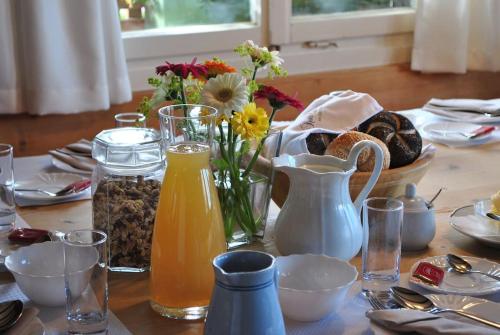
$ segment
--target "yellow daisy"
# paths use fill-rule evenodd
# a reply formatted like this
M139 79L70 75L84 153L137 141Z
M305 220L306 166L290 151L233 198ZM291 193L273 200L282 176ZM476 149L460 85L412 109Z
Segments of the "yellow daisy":
M269 125L269 120L266 111L262 108L257 108L256 103L250 103L244 106L243 111L235 113L231 120L231 124L236 134L240 135L243 139L247 140L252 139L258 140L262 138L266 135Z

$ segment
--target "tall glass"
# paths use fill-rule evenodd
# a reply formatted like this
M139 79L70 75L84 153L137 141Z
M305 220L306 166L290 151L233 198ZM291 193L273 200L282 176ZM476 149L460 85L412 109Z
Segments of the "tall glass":
M137 113L133 112L134 113L124 113L116 114L114 118L115 118L115 126L116 128L125 127L131 127L146 128L146 119L145 115L141 113Z
M65 267L66 314L68 322L68 334L107 334L108 320L108 294L107 271L108 258L106 236L104 232L96 230L76 230L65 234L63 240L64 245Z
M215 127L216 110L210 107L198 105L176 105L162 108L159 112L162 135L167 147L167 166L156 214L153 237L150 280L151 306L157 312L166 317L181 319L197 319L205 317L213 286L214 278L211 264L214 257L226 249L223 222L219 202L209 162Z
M0 234L2 234L10 232L14 226L16 213L15 211L14 190L13 160L13 147L8 144L0 144Z
M362 288L364 292L381 291L387 291L389 288L398 284L400 275L401 241L401 236L403 217L403 203L395 198L370 198L365 200L363 206L363 228L364 234L362 252Z

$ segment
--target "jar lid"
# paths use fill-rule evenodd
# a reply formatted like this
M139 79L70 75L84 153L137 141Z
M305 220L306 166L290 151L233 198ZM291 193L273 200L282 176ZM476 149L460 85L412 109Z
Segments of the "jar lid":
M160 163L164 161L164 151L160 133L156 129L129 127L122 127L105 130L101 132L94 138L92 148L92 157L99 163L108 166L128 168L140 168Z
M408 184L406 184L405 195L397 197L402 201L404 205L404 210L407 211L424 210L428 210L426 200L416 195L416 186L413 182Z

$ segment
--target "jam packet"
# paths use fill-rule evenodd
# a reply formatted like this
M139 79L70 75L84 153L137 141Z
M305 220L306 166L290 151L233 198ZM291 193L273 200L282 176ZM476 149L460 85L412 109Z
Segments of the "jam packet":
M48 230L37 229L25 228L19 228L14 230L10 233L8 237L9 241L13 243L26 245L35 243L39 243L51 240Z
M444 270L430 263L426 262L420 262L413 274L412 273L413 277L417 278L425 283L436 286L439 286L442 281L444 277Z

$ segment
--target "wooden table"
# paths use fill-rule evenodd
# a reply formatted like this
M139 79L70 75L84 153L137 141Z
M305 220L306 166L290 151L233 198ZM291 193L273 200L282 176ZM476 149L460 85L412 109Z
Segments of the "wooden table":
M437 144L438 152L428 172L418 186L418 193L428 199L441 187L447 188L435 202L436 212L437 234L427 250L419 252L403 253L400 271L407 272L416 260L428 256L450 253L483 257L500 262L500 250L484 246L452 229L448 223L449 215L454 209L471 203L473 199L488 197L500 189L500 142L467 149L453 149ZM110 291L110 308L133 334L202 334L203 322L188 322L165 319L153 312L148 303L148 274L128 274L110 273L109 279ZM76 228L91 227L91 201L81 201L74 203L39 207L19 208L18 212L32 227L55 230L64 225ZM359 255L351 261L360 271L361 259Z

